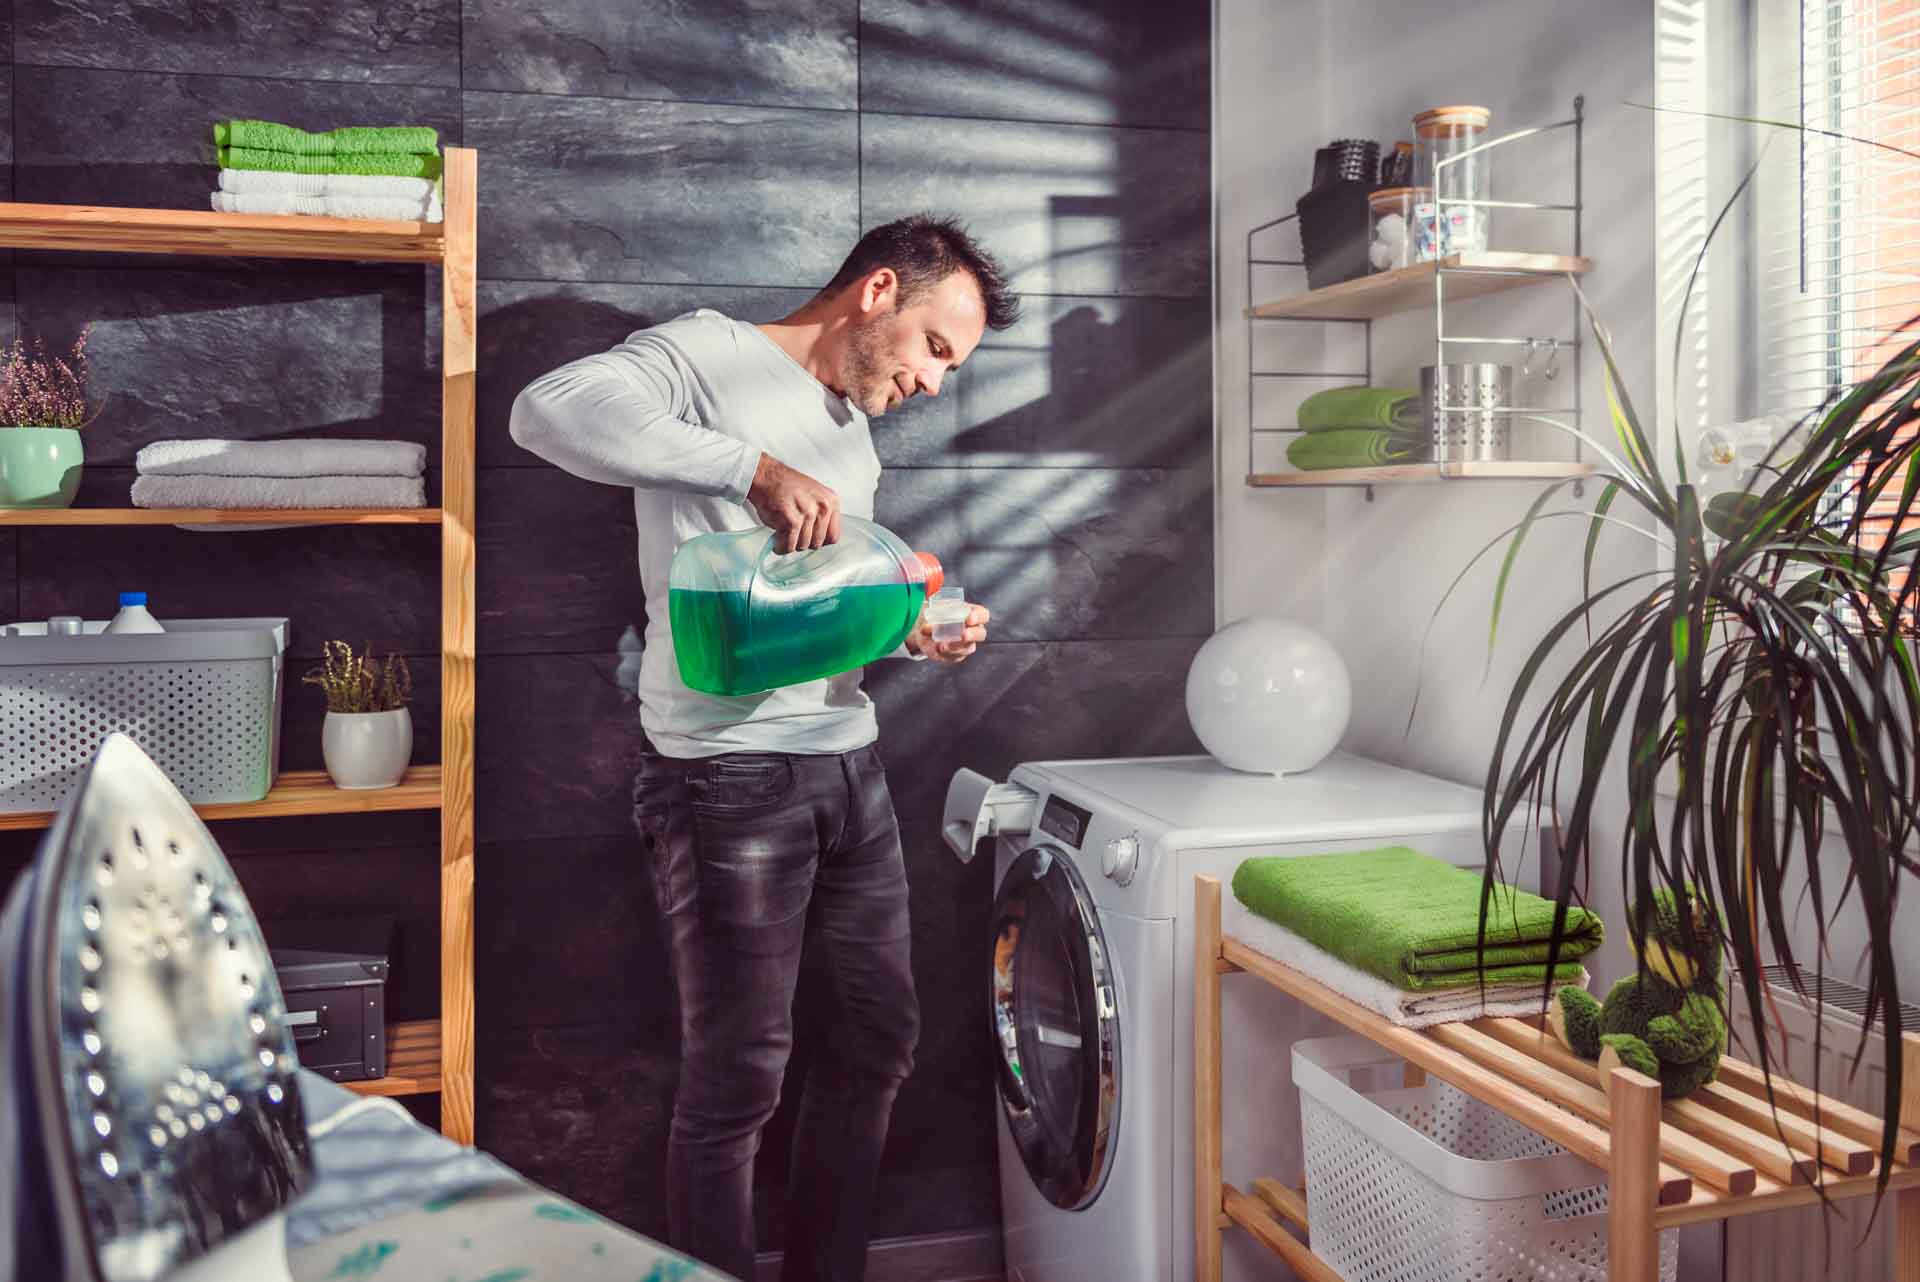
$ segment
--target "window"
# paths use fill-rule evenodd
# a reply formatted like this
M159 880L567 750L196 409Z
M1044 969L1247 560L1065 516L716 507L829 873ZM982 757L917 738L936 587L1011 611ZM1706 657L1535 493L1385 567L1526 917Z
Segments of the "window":
M1663 386L1662 423L1676 424L1687 442L1706 424L1773 415L1793 421L1819 409L1919 336L1920 248L1920 0L1660 0L1658 12L1659 106L1656 128L1663 385L1675 370L1667 362L1680 339L1677 387ZM1681 332L1678 306L1703 238L1740 180L1757 161L1751 191L1721 227ZM1869 515L1863 544L1877 550L1892 536L1892 501ZM1860 477L1835 485L1828 514L1837 522L1847 518ZM1748 125L1687 114L1702 111L1804 124L1804 130Z
M1920 0L1803 0L1763 10L1759 35L1766 74L1756 79L1765 118L1805 121L1806 132L1779 131L1761 165L1758 240L1757 320L1761 345L1763 410L1799 417L1828 403L1852 384L1870 375L1918 335L1908 323L1920 314L1920 161L1909 153L1920 153ZM1892 501L1868 513L1863 543L1875 551L1892 535ZM1832 514L1837 521L1848 517L1861 478L1854 475L1835 487Z

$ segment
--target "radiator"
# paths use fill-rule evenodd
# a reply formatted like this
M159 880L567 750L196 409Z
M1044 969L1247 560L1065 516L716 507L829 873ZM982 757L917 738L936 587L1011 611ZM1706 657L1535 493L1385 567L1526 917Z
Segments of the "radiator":
M1871 1197L1836 1203L1830 1213L1816 1207L1732 1219L1726 1222L1725 1277L1729 1282L1886 1282L1896 1276L1893 1261L1893 1205L1890 1197L1863 1239L1874 1209ZM1883 1046L1876 1035L1854 1075L1848 1077L1862 1025L1867 993L1856 986L1802 972L1802 984L1814 999L1811 1005L1794 992L1788 968L1769 965L1764 974L1777 1008L1781 1026L1770 1029L1770 1067L1800 1082L1812 1085L1816 1023L1820 1026L1818 1089L1828 1096L1879 1115L1884 1111L1885 1065ZM1729 1016L1735 1041L1731 1054L1753 1063L1756 1034L1737 982L1730 982ZM1902 1003L1902 1025L1907 1028L1920 1028L1920 1009Z

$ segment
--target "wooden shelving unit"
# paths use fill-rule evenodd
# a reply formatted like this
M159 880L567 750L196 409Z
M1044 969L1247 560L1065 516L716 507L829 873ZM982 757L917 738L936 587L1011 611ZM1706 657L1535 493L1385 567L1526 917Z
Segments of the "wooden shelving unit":
M0 248L426 263L442 268L441 506L435 509L371 510L32 509L0 513L0 526L141 526L163 524L438 525L441 545L441 764L414 769L393 789L370 792L339 790L319 772L288 772L261 803L199 808L208 820L439 808L440 814L441 1018L395 1025L390 1031L388 1077L353 1086L364 1093L399 1095L440 1093L442 1132L463 1143L472 1143L474 1124L473 866L474 850L475 438L477 155L472 148L444 148L443 223L355 220L308 216L257 216L195 211L0 203ZM0 828L44 827L49 815L0 816Z
M445 223L348 219L316 216L250 215L206 211L0 202L0 246L31 249L341 260L441 263L447 260L454 222L449 208ZM470 149L447 148L446 200L451 201L453 152Z
M1298 220L1297 212L1264 222L1246 231L1247 485L1253 489L1361 488L1371 501L1374 486L1456 481L1584 479L1593 469L1565 470L1556 460L1441 465L1426 464L1302 473L1273 471L1272 451L1261 457L1260 440L1300 435L1298 423L1257 422L1260 380L1309 380L1330 385L1376 383L1372 322L1393 315L1424 311L1432 319L1431 365L1481 358L1460 355L1477 347L1549 344L1549 362L1568 354L1572 406L1501 406L1501 414L1578 418L1580 413L1582 309L1571 289L1571 331L1565 336L1464 335L1456 330L1446 314L1450 304L1556 282L1570 284L1596 266L1582 251L1583 204L1580 198L1585 97L1575 95L1569 118L1517 130L1480 143L1484 150L1531 139L1567 141L1574 199L1570 204L1504 200L1501 207L1569 217L1568 253L1485 250L1458 253L1258 303L1256 268L1306 268L1304 258L1282 256L1271 239L1266 252L1256 252L1256 239ZM1324 368L1262 369L1257 362L1254 335L1257 322L1357 326L1365 354L1364 369L1351 357ZM1458 192L1441 199L1442 215ZM1579 469L1580 452L1576 446L1570 467Z
M1396 1025L1302 973L1222 933L1220 881L1203 875L1195 881L1195 1186L1197 1282L1220 1282L1222 1229L1241 1226L1312 1282L1341 1282L1313 1250L1307 1206L1264 1178L1251 1195L1222 1180L1221 983L1225 974L1244 973L1273 986L1400 1057L1414 1075L1431 1073L1605 1171L1609 1181L1608 1256L1612 1282L1654 1282L1658 1277L1658 1234L1675 1226L1869 1196L1877 1188L1882 1119L1775 1077L1778 1125L1765 1080L1753 1066L1723 1057L1717 1081L1685 1100L1662 1102L1659 1082L1622 1067L1603 1080L1596 1065L1572 1055L1534 1023L1510 1018L1485 1018L1417 1031ZM1920 1031L1903 1034L1904 1082L1893 1169L1885 1176L1898 1229L1901 1278L1920 1277ZM1286 1230L1283 1221L1303 1231L1306 1242Z
M398 509L198 509L176 508L66 508L62 509L0 509L0 526L211 525L240 524L310 525L439 524L443 517L441 508Z
M1587 257L1496 251L1454 254L1439 260L1366 276L1248 308L1245 315L1254 319L1302 319L1335 320L1373 319L1434 305L1434 276L1442 269L1451 275L1447 291L1453 301L1533 286L1549 280L1587 274L1594 266Z
M350 813L371 813L438 808L442 793L442 767L438 765L411 767L395 787L352 791L336 788L324 771L291 771L281 773L266 797L257 802L221 803L195 806L196 813L206 820L287 817ZM51 825L55 811L0 814L0 831L40 829Z

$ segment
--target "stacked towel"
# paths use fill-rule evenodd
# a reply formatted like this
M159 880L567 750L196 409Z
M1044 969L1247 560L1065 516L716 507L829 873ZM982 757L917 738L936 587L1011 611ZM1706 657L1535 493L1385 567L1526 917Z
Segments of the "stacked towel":
M346 197L360 199L398 199L425 202L439 198L439 184L431 179L390 176L348 175L307 175L263 170L221 169L218 175L220 191L240 195L288 195L308 197Z
M1356 386L1324 390L1305 399L1295 417L1304 434L1296 439L1287 451L1288 462L1301 471L1378 466L1416 460L1425 453L1426 445L1418 393L1399 389Z
M437 180L441 173L437 133L429 127L348 127L316 134L268 121L232 120L213 125L214 151L222 172L212 205L221 212L318 214L345 217L440 221ZM429 185L395 189L384 184L395 178ZM241 175L280 175L280 184ZM379 186L339 185L348 180L379 182ZM296 180L325 179L317 188Z
M311 197L290 194L234 193L221 191L212 194L213 209L220 212L259 214L307 214L351 218L438 222L443 219L438 199L359 198L346 196Z
M1587 981L1578 959L1598 946L1604 934L1599 919L1585 909L1570 908L1553 974L1546 968L1555 906L1537 895L1498 885L1489 902L1484 947L1480 938L1482 878L1401 846L1376 850L1304 857L1261 857L1245 860L1234 873L1234 897L1250 912L1244 924L1266 923L1245 942L1305 971L1395 1022L1471 1019L1487 1013L1539 1013L1548 987Z
M1300 405L1297 416L1298 427L1309 432L1345 429L1388 429L1411 434L1418 434L1422 426L1422 412L1417 392L1398 389L1354 386L1325 390L1311 395Z
M430 127L410 126L384 127L344 127L322 133L312 133L290 126L267 121L233 120L214 124L214 142L217 147L247 148L304 155L337 155L360 154L389 155L436 155L438 144L437 132Z
M426 453L422 444L394 441L311 440L243 441L217 440L167 440L146 446L138 453L131 501L138 507L259 508L416 508L425 506L424 472Z

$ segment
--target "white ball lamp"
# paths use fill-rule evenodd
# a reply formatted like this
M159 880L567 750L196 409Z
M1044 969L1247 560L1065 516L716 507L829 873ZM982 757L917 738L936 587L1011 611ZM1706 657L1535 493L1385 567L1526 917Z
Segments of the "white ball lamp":
M1237 771L1277 775L1308 772L1334 750L1348 726L1351 709L1351 679L1341 656L1321 634L1302 624L1275 616L1254 616L1223 627L1202 646L1190 665L1186 689L1187 711L1195 734L1216 760Z

